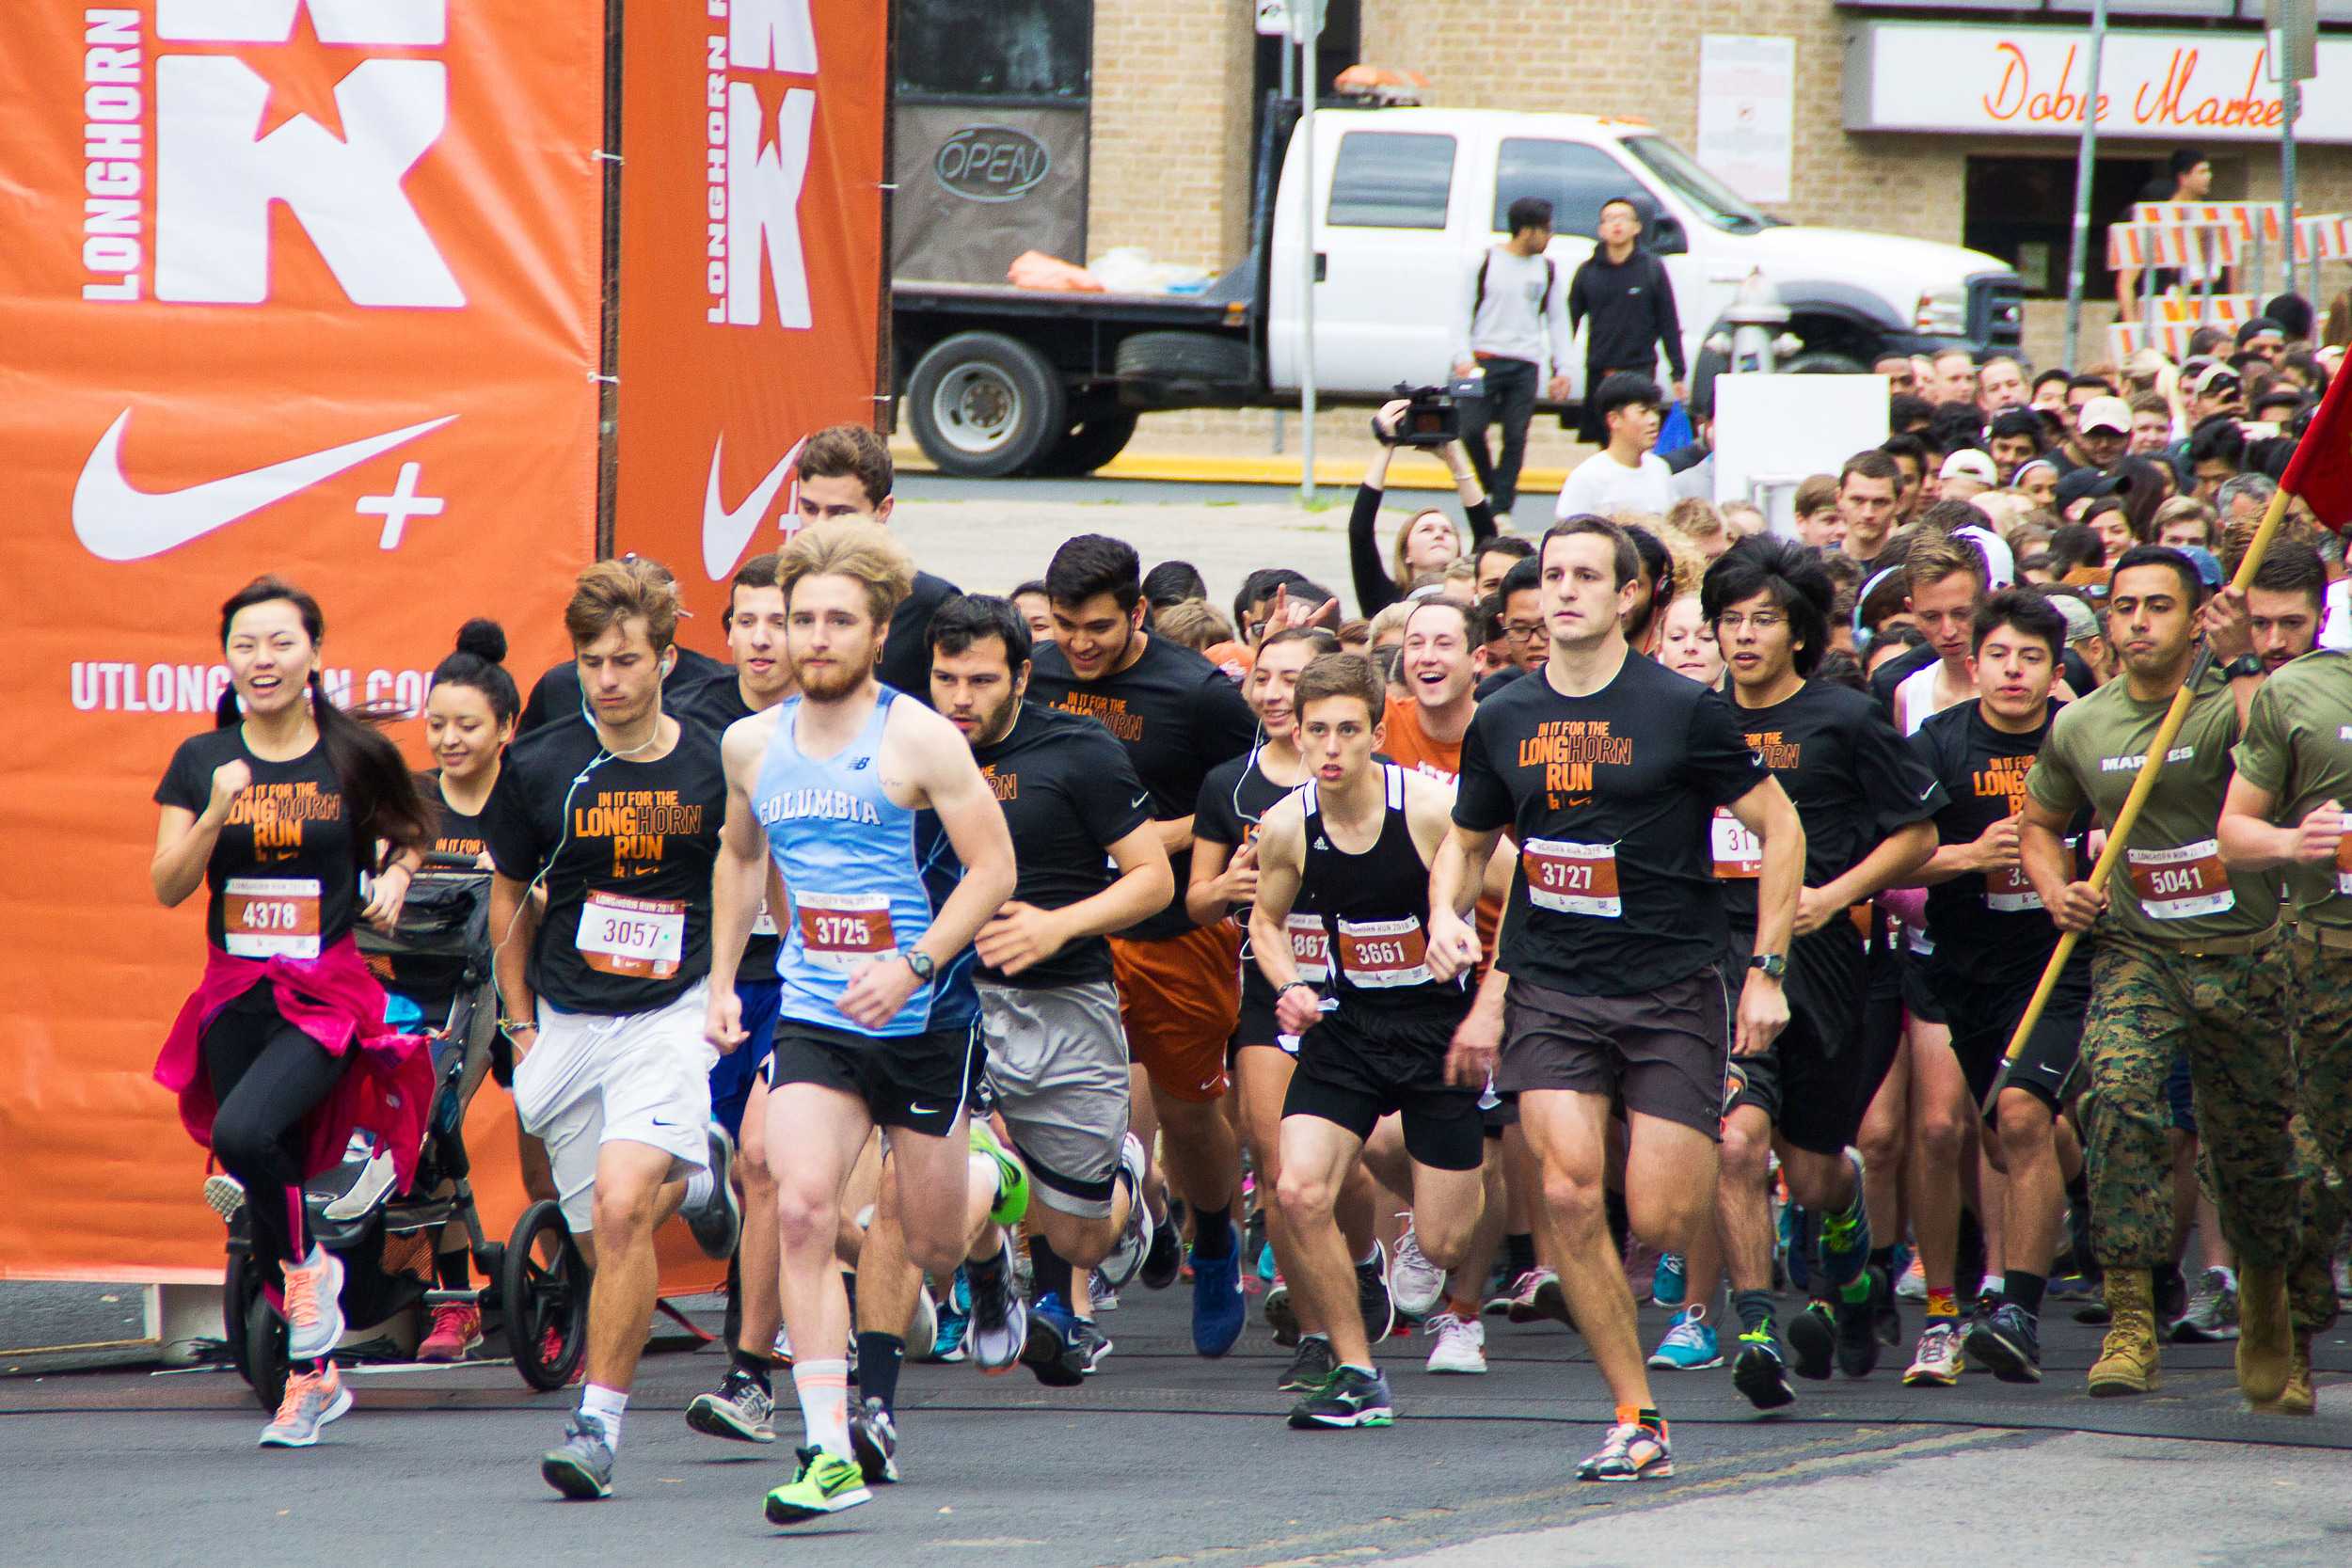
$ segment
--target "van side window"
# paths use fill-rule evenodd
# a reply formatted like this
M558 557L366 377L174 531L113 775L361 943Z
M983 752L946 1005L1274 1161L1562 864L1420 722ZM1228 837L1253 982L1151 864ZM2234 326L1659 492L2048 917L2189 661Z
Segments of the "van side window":
M1508 232L1507 211L1513 200L1533 196L1552 202L1555 233L1596 239L1598 211L1603 202L1621 198L1633 200L1646 230L1658 214L1657 202L1630 171L1600 150L1581 143L1532 138L1504 138L1500 144L1492 228L1498 233Z
M1335 165L1326 221L1333 227L1442 230L1446 227L1456 142L1452 135L1356 131L1343 135Z

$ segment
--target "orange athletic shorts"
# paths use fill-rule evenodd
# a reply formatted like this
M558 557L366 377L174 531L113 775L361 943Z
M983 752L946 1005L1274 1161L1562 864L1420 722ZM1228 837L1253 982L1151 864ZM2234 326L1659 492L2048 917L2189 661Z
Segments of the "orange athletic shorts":
M1175 1100L1200 1102L1220 1099L1229 1089L1226 1047L1237 1022L1240 1005L1240 928L1222 921L1169 938L1154 940L1110 939L1115 974L1132 1060L1145 1068L1157 1089Z

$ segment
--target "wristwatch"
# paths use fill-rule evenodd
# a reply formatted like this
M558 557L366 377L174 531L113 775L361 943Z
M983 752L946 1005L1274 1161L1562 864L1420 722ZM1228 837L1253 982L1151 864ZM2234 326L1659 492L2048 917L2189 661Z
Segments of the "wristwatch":
M1752 958L1749 967L1763 974L1769 979L1779 981L1785 977L1788 968L1788 961L1785 956L1776 954L1759 954Z
M1320 998L1320 994L1314 986L1301 979L1295 979L1277 990L1275 996L1278 1001L1292 989L1304 989Z
M2226 677L2233 680L2245 677L2262 677L2265 673L2265 667L2260 657L2250 652L2229 662L2224 668L2223 673Z
M918 949L911 947L902 951L901 956L920 984L927 985L931 984L935 971L935 963L931 958Z

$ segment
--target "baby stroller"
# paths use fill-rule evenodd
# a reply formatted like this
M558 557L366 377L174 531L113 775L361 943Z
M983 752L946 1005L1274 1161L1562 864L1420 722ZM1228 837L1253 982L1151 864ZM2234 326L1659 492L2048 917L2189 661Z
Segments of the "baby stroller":
M357 943L387 985L391 1021L430 1039L437 1089L414 1178L405 1191L393 1192L393 1158L366 1132L356 1133L342 1164L307 1183L306 1205L312 1234L343 1262L342 1311L352 1325L377 1324L410 1307L469 1301L501 1320L512 1357L526 1383L543 1391L564 1387L584 1354L588 1274L556 1202L531 1204L503 1245L485 1238L472 1192L462 1125L469 1101L504 1041L495 1033L498 1009L487 929L489 876L468 858L431 855L411 884L396 931L388 937L361 926ZM287 1375L287 1327L263 1292L275 1266L253 1259L244 1209L227 1178L214 1177L207 1198L230 1213L223 1323L230 1358L264 1409L277 1409ZM453 1218L464 1226L475 1278L487 1283L458 1291L437 1289L434 1267L441 1231Z

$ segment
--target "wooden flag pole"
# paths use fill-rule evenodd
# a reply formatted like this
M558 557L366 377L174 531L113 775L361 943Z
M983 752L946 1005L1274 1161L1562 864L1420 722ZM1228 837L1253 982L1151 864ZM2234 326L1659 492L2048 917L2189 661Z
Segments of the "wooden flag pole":
M2104 889L2127 837L2157 781L2170 749L2185 721L2194 698L2195 666L2174 696L2127 796L2117 816L2088 880L2092 887ZM2046 1007L2058 981L2079 941L2080 932L2062 932L2007 1048L2002 1069L1987 1097L1983 1109L1991 1115L2010 1071ZM2273 494L2262 520L2228 588L2242 592L2250 584L2284 518L2292 496L2283 487Z

